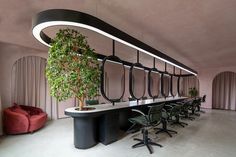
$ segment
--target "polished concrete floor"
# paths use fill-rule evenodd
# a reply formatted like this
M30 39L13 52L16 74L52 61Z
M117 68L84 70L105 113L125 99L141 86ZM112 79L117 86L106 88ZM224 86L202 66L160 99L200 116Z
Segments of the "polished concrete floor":
M50 122L42 129L32 134L19 135L11 136L7 136L0 138L0 157L77 157L81 156L86 157L93 157L97 156L104 157L141 157L148 156L149 154L148 150L144 147L133 149L130 147L137 142L132 139L135 137L141 137L140 133L131 134L124 137L120 140L105 147L103 144L98 144L94 147L86 150L80 150L73 147L73 120L70 118ZM161 134L157 137L151 129L151 137L155 141L165 146L161 148L157 147L153 147L154 153L150 156L167 157L197 157L201 156L206 157L232 157L236 156L236 112L232 111L211 110L207 110L207 112L200 117L193 121L184 121L190 124L184 128L177 126L169 127L178 131L178 134L170 138L166 134Z

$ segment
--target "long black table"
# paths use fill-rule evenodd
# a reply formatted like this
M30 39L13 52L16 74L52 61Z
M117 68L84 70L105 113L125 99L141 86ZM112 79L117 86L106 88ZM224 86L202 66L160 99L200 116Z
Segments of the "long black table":
M128 122L128 118L119 118L125 111L129 111L132 109L141 109L149 106L156 105L163 103L181 101L188 98L186 97L176 97L178 98L169 97L167 98L154 99L156 100L151 99L136 101L122 102L116 103L113 107L112 103L95 105L90 106L95 108L94 110L80 111L76 110L76 107L68 108L65 110L65 114L74 118L74 144L76 148L82 149L86 149L92 147L100 142L106 145L118 140L119 131L120 127L120 119L122 119Z

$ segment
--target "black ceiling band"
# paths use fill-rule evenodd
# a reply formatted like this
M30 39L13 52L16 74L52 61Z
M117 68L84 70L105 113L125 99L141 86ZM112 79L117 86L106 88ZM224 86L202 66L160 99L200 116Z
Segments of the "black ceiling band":
M137 50L137 63L139 63L139 50Z
M197 72L189 67L168 56L160 51L155 49L139 40L122 31L94 16L81 12L73 10L61 9L49 9L51 10L46 10L39 13L34 17L32 23L33 33L36 38L37 35L37 39L42 43L42 41L48 44L50 44L52 40L51 40L49 36L43 32L43 28L44 29L51 26L62 25L68 25L80 27L89 29L90 30L97 32L106 36L122 43L121 41L122 41L129 44L127 45L134 48L136 47L140 49L145 53L149 53L149 55L152 55L157 57L170 62L193 73L197 74Z
M165 61L165 72L167 72L167 63Z
M112 40L112 55L115 56L115 40Z

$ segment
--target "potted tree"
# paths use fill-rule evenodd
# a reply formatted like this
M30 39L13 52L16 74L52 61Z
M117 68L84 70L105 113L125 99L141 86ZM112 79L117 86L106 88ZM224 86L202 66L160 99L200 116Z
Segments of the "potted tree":
M88 43L86 37L79 32L75 30L71 29L61 29L56 35L51 44L49 51L49 56L47 60L46 72L46 76L50 87L50 94L54 97L59 101L67 100L68 98L75 97L79 100L79 110L86 110L90 108L84 106L84 102L85 98L92 98L98 95L98 89L100 81L100 74L99 63L96 56L94 49L90 48Z

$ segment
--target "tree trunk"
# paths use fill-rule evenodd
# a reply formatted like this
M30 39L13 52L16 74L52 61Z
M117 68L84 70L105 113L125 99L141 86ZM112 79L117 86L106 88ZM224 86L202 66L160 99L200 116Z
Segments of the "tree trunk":
M84 97L82 96L79 100L79 110L82 111L84 106Z

